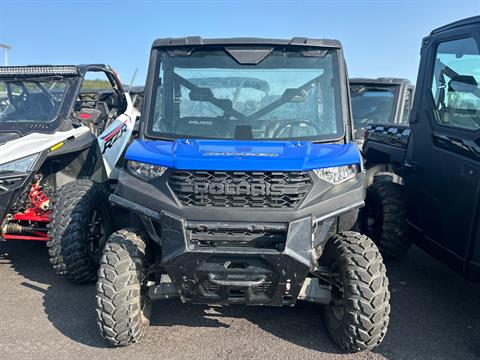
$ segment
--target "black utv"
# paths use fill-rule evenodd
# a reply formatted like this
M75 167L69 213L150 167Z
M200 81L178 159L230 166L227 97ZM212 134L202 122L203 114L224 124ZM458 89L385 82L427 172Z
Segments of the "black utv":
M383 77L374 79L366 78L354 78L350 79L350 89L355 141L360 148L362 148L365 140L365 132L368 126L373 123L389 125L402 124L408 123L408 119L411 109L413 100L414 88L408 79L390 78ZM398 180L391 168L386 167L382 164L370 163L364 162L366 173L366 179L367 185L371 184L375 176L386 176L393 177L397 182Z
M422 40L421 59L413 106L408 125L370 124L363 152L367 162L391 166L402 179L402 185L386 181L376 181L368 188L363 228L378 244L384 255L396 257L406 252L412 241L440 260L470 279L480 280L480 74L480 17L472 17L438 28Z
M113 204L129 210L137 220L136 228L117 231L109 238L102 257L97 286L97 314L102 336L116 347L139 341L149 324L150 299L176 297L181 301L202 304L292 306L300 299L322 304L327 328L336 343L350 352L371 349L380 344L386 334L390 313L388 280L382 258L377 248L368 237L351 231L365 195L362 159L354 141L348 94L348 82L341 44L337 41L300 38L281 40L247 38L213 39L189 38L155 40L152 48L139 137L128 149L115 193L110 198Z

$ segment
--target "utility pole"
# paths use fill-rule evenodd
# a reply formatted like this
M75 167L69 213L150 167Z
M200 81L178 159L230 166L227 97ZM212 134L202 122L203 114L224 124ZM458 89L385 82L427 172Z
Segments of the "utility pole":
M7 66L8 64L8 52L11 48L11 46L4 44L0 44L0 48L4 49L3 50L4 66Z
M130 83L130 87L134 85L133 84L137 74L138 68L135 68L135 70Z

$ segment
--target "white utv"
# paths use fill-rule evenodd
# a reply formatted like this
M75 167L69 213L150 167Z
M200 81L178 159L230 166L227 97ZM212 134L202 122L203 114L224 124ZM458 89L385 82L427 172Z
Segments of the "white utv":
M56 272L74 282L81 283L95 280L101 252L105 241L113 230L113 220L108 198L117 177L117 167L122 165L124 151L131 140L135 124L141 112L133 105L138 94L132 94L124 90L116 73L109 66L93 64L76 66L22 66L0 67L0 239L5 240L30 240L45 241L49 250L50 260ZM91 74L106 77L107 90L90 90L85 77Z

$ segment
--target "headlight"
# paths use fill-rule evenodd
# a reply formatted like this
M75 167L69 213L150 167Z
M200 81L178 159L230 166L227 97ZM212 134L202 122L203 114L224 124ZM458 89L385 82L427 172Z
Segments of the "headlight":
M28 171L32 168L35 163L37 158L38 158L38 154L34 154L29 156L12 161L7 163L1 164L0 165L0 173L8 173L12 172L19 173L24 173Z
M351 179L355 177L359 172L359 166L355 164L350 165L318 169L312 170L319 178L336 185Z
M150 180L157 177L160 177L168 168L160 166L140 162L134 161L127 161L127 167L128 171L134 175L142 178L146 180Z

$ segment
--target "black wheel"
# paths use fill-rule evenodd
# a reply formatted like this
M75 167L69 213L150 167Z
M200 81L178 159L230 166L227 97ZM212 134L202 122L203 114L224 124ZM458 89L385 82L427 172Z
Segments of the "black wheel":
M390 306L389 302L390 296L385 266L378 248L367 236L354 232L349 231L333 236L327 244L321 259L321 264L329 269L332 276L332 302L324 307L324 313L327 330L332 338L342 349L352 352L372 349L381 343L386 333L389 321Z
M367 189L367 193L365 201L365 207L362 209L360 218L361 223L360 227L362 232L370 237L377 245L385 258L397 258L405 254L411 245L408 235L408 227L406 221L406 208L404 195L402 186L392 182L390 177L381 177L373 182Z
M147 266L146 253L146 244L141 236L130 230L119 230L111 235L106 245L101 259L96 289L97 309L97 321L102 335L106 341L115 346L126 346L139 340L143 335L150 322L151 303L148 294L148 289L145 284L146 280L145 270Z
M111 208L108 200L109 194L109 189L107 185L93 182L89 180L77 180L62 186L56 194L56 199L53 207L51 227L49 234L51 239L46 243L49 249L50 260L57 274L61 275L76 283L83 283L95 281L103 246L111 233Z

